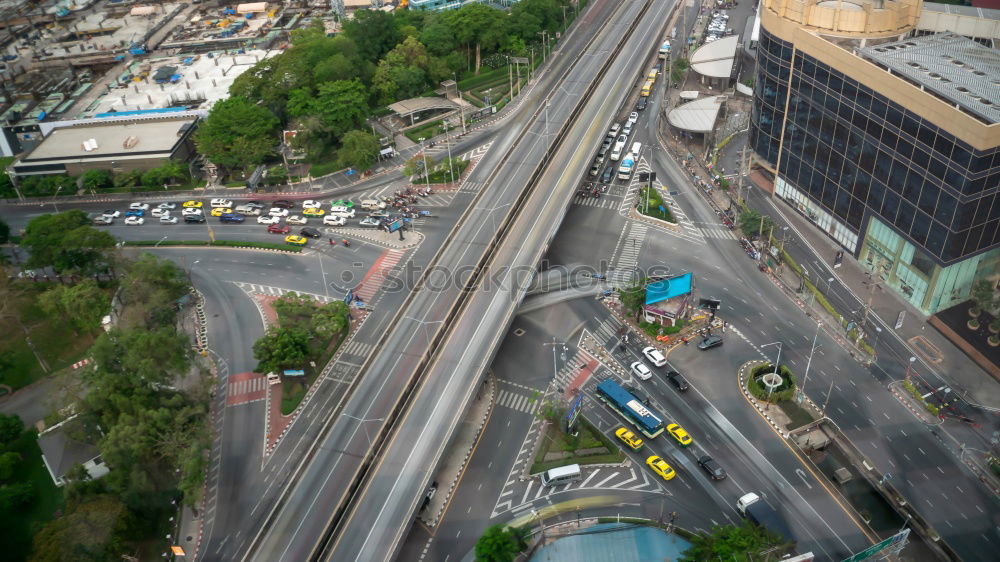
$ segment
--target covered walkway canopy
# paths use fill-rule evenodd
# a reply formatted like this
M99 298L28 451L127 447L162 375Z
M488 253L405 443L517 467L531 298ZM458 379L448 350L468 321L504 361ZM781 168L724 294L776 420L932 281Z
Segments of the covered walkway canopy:
M705 44L692 53L690 60L690 67L700 75L710 78L728 79L731 75L737 50L739 37L734 34Z
M403 100L393 103L387 107L401 118L407 118L419 113L436 109L448 110L459 109L458 104L442 97L422 97Z
M693 274L689 272L681 275L647 284L646 290L646 299L645 304L650 305L691 293L693 282Z
M675 108L668 113L668 121L670 125L682 130L698 133L706 133L711 132L718 115L725 96L710 96L686 103Z

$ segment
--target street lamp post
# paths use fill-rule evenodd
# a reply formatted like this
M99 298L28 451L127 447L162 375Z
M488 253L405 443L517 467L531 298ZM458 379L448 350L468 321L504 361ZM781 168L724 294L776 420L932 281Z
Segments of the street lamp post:
M916 360L916 356L911 356L909 359L906 370L905 380L909 381L912 367Z
M427 163L426 150L424 147L424 141L427 140L423 137L421 137L417 140L419 140L421 144L421 152L423 160L424 165L425 181L425 185L429 185L429 175L428 177L429 172Z
M804 388L807 381L813 355L815 351L818 334L822 325L822 322L817 322L816 330L812 344L811 350L808 358L804 376L799 391L800 396L804 396Z
M829 294L831 289L831 284L834 280L834 277L829 277L827 280L827 292L825 293Z

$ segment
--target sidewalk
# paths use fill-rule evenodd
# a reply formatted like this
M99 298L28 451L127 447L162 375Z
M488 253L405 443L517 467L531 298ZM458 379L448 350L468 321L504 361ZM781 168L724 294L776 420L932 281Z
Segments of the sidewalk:
M870 317L883 327L882 338L889 337L889 332L894 332L902 340L918 359L925 371L933 372L950 384L971 403L1000 410L1000 383L981 368L950 341L933 328L928 329L928 318L890 289L882 289L872 301ZM791 228L809 248L814 250L824 264L831 263L836 252L842 248L826 236L797 212L778 203L773 204ZM868 279L865 269L852 256L846 255L840 267L833 270L833 277L850 290L862 303L867 300L868 289L864 284ZM892 330L901 311L905 314L902 325L898 330ZM908 358L890 358L885 359L904 361ZM822 272L824 279L828 272Z

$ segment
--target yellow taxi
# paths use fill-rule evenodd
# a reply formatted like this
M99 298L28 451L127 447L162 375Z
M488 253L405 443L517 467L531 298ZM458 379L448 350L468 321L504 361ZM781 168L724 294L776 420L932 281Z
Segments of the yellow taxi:
M203 206L203 202L199 201L191 200L187 201L185 201L182 205L182 207L187 208L200 208Z
M642 447L643 441L635 436L635 434L624 427L620 427L615 433L616 436L633 450L638 450Z
M320 208L307 208L302 211L302 215L313 216L321 216L325 214L325 210Z
M646 464L665 480L672 480L676 475L675 471L659 456L654 455L647 458Z
M666 431L678 441L683 446L687 446L691 444L693 440L691 436L680 426L675 423L674 424L670 424L666 427Z
M218 207L220 208L213 208L211 211L211 216L215 217L219 217L225 214L231 214L234 212L228 208L224 208Z
M307 239L303 236L297 235L290 235L285 237L285 243L292 245L303 246L307 243Z

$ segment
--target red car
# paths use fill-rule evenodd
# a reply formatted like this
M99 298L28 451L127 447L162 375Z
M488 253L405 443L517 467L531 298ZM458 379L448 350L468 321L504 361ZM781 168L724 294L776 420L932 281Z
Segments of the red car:
M290 227L286 225L276 224L272 224L267 227L267 231L270 233L281 234L286 234L290 232Z

